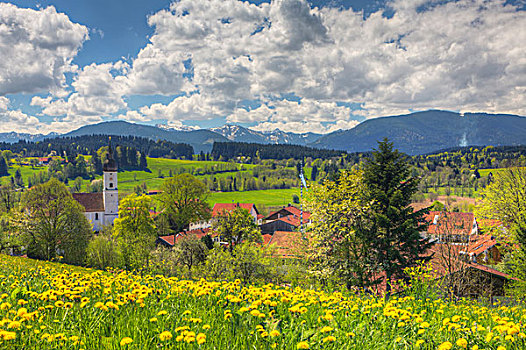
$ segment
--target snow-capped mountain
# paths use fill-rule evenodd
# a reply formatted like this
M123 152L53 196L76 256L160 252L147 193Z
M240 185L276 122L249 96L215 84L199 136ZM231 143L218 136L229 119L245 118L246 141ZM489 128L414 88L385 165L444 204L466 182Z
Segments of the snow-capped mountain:
M209 129L223 136L232 141L239 142L259 143L268 144L292 144L305 145L316 141L323 135L319 134L311 133L300 134L284 132L278 129L267 132L261 132L249 129L241 126L226 124L225 126Z
M20 140L30 141L34 142L41 141L46 138L50 138L55 137L60 134L53 132L51 133L46 135L42 134L32 134L24 133L10 132L6 132L4 133L0 133L0 142L13 143L17 142Z

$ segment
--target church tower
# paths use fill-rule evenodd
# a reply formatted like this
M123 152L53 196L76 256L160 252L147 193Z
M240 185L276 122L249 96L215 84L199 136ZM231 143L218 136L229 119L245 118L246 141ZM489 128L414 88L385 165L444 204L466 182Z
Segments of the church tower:
M107 158L103 165L103 191L104 213L104 225L112 225L114 220L118 217L118 203L117 172L118 170L117 165L113 157L113 151L111 143L111 136L109 142L109 150Z

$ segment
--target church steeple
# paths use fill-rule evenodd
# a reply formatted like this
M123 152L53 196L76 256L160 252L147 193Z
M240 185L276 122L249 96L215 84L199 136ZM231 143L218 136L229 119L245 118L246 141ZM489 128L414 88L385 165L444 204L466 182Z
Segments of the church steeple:
M109 149L108 154L103 166L103 190L104 212L104 224L107 225L113 224L113 222L118 216L118 190L117 186L118 182L117 164L113 156L113 151L110 136L108 145Z
M109 151L107 157L103 165L103 171L106 172L115 172L118 170L116 162L113 157L113 151L111 143L111 137L109 137L109 145L108 143Z

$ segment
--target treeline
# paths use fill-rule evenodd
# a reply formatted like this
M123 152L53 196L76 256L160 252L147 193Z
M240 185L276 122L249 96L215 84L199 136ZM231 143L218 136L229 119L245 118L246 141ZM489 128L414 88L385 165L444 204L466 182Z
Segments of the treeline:
M9 150L27 157L43 157L47 156L54 151L57 155L84 154L89 154L100 149L108 144L108 135L86 135L84 136L51 138L36 142L21 140L15 143L0 143L0 150ZM191 159L194 152L193 147L187 144L177 143L161 140L154 141L150 139L131 136L111 136L113 144L133 149L150 157L155 158Z
M434 171L436 167L463 167L483 169L499 168L503 168L511 166L526 166L526 146L501 146L497 147L491 146L485 147L467 147L450 149L426 155L414 156L414 163L428 168L429 170Z
M273 159L277 160L290 159L302 159L307 157L316 158L329 158L341 156L344 152L340 151L320 149L313 148L297 145L269 145L253 143L229 142L215 142L211 154L212 158L218 160L228 160L235 159L239 157L249 157L255 161L263 159Z

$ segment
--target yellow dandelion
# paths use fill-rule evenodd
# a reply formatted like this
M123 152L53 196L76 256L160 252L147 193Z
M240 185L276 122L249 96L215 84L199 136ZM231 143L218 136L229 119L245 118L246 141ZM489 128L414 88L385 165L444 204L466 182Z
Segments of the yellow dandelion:
M120 341L120 345L123 346L125 346L132 343L133 341L133 339L129 337L125 337Z
M164 341L172 339L172 335L171 332L167 331L163 331L163 332L159 334L159 337L161 341Z
M298 343L296 348L299 349L309 349L310 347L308 343L308 342L303 341Z

